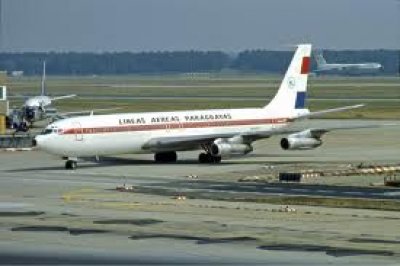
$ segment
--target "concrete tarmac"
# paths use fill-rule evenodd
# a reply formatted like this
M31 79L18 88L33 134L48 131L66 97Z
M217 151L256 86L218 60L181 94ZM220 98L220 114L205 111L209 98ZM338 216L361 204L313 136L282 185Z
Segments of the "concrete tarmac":
M223 161L220 165L199 165L196 160L198 152L183 152L178 163L158 165L152 162L152 155L129 155L104 157L98 162L82 159L76 171L65 171L63 160L39 151L21 152L0 152L0 264L43 262L71 264L88 263L119 264L125 263L136 264L212 264L225 263L241 265L255 263L316 265L327 264L394 265L400 260L400 234L398 228L400 212L293 205L294 212L281 211L285 206L226 200L221 201L213 196L220 194L234 197L276 195L295 195L339 197L371 198L400 201L399 190L368 187L369 182L382 181L382 176L320 179L321 184L314 186L307 184L288 187L281 184L236 183L238 178L263 173L271 168L286 169L335 166L349 164L367 163L372 164L399 164L400 148L398 127L334 131L323 137L324 145L315 151L280 151L278 136L257 142L253 155ZM209 198L205 197L180 199L171 196L185 195L193 192L211 194ZM124 183L135 186L132 193L116 192L115 187ZM344 122L328 120L314 122L308 126L340 125ZM387 123L389 121L345 121L345 124ZM198 179L191 179L188 175L196 175Z

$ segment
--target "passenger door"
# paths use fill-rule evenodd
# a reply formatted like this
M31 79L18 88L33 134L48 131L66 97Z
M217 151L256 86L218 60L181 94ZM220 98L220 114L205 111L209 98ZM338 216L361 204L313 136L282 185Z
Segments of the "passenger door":
M81 124L79 122L75 122L73 125L75 130L75 140L78 141L83 141L83 130Z

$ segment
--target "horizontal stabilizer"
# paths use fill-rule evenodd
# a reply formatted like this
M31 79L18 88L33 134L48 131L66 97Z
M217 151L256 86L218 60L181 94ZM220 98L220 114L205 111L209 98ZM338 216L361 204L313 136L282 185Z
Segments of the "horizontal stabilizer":
M319 138L324 134L332 131L343 130L348 130L363 129L367 129L384 127L395 126L400 126L396 124L392 124L386 123L388 124L373 124L357 125L337 126L321 128L313 128L309 129L310 132L313 138Z
M70 94L72 95L67 95L55 97L52 97L51 100L54 101L64 99L75 97L78 95L75 94Z
M357 109L365 106L365 104L359 104L357 105L347 106L336 108L324 110L302 114L296 117L296 119L303 118L317 117L320 116L331 113L346 111L354 109Z

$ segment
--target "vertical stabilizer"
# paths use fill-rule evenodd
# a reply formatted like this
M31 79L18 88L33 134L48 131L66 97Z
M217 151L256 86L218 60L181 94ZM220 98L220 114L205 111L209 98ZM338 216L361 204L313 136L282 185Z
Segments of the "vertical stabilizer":
M278 91L274 97L268 105L264 107L265 110L272 113L272 114L286 116L291 116L297 113L296 111L304 110L306 97L308 75L310 68L310 60L312 44L300 44L298 46Z
M44 96L46 95L46 82L45 84L46 78L46 61L43 61L43 70L42 74L41 87L41 95Z
M318 51L320 52L316 52L315 55L315 59L318 67L322 66L327 64L327 63L324 57L323 58L323 54L322 51Z

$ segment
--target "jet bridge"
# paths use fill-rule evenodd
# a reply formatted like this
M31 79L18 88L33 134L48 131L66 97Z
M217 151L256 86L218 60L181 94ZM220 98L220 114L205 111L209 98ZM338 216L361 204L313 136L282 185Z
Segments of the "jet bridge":
M6 132L6 118L9 112L9 103L7 99L7 90L6 86L0 86L0 134L5 134Z
M6 86L0 86L0 149L20 149L29 148L32 146L32 142L33 136L27 135L14 135L6 134L6 126L7 118L10 114L9 106L9 102L7 99L7 90Z

